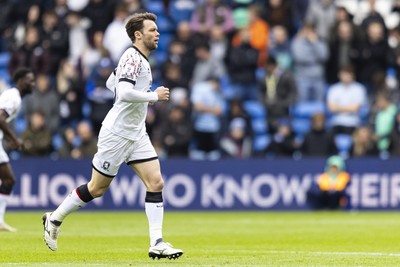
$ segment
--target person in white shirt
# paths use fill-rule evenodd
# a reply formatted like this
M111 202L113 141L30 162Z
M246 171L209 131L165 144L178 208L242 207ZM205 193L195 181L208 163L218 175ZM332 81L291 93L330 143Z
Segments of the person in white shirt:
M145 122L148 104L158 101L169 101L169 89L161 86L151 92L152 80L151 69L147 58L151 51L157 48L160 35L156 23L156 16L151 13L137 13L130 18L126 25L126 31L134 46L127 49L121 57L117 67L106 82L107 87L115 93L115 103L103 121L98 140L98 151L95 155L92 162L92 176L89 183L80 186L71 192L54 212L48 212L43 215L44 233L45 244L54 252L57 248L57 239L61 224L66 216L82 207L95 198L102 196L108 188L123 162L127 163L137 174L142 180L147 190L145 201L145 209L149 224L150 239L149 258L164 258L175 259L184 254L182 250L173 248L169 243L163 241L162 234L162 224L164 211L162 193L164 183L161 173L159 159L146 131Z
M8 156L2 145L3 138L7 141L10 148L13 149L21 150L23 145L22 141L17 137L10 127L9 124L18 114L21 107L22 98L31 93L35 84L35 78L33 73L30 69L24 68L20 68L13 73L13 81L16 87L5 90L0 96L0 182L0 231L7 231L14 232L17 230L10 226L4 221L4 217L8 199L15 183L15 179L9 160Z

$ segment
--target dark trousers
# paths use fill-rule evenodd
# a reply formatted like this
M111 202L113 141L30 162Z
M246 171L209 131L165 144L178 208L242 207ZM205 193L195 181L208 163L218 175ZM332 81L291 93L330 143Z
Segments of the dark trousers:
M323 209L328 209L332 210L337 209L341 207L341 200L346 196L344 191L323 191L318 188L319 189L315 188L310 190L307 193L307 201L311 208L314 209L318 210Z

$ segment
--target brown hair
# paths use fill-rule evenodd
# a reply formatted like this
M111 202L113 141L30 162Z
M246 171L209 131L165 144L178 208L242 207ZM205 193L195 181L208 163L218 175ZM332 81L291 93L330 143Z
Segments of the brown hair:
M157 17L155 14L147 12L143 13L137 13L132 16L127 23L125 27L128 35L132 42L135 42L136 39L134 34L137 30L138 31L142 32L144 25L143 27L143 22L146 20L156 21Z

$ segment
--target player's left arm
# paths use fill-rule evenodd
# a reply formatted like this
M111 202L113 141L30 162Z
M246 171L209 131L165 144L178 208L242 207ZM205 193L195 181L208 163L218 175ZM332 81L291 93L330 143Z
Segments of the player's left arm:
M3 109L0 109L0 128L3 132L7 141L8 141L11 148L14 149L21 149L22 147L22 141L19 140L11 129L8 123L7 124L7 119L9 116L7 112Z

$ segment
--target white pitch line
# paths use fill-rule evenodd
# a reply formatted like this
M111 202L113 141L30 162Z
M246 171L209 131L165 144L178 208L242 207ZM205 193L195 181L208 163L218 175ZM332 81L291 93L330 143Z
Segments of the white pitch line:
M327 255L331 255L352 256L368 256L389 257L387 256L394 257L400 257L400 253L380 252L344 252L322 251L291 251L269 250L224 250L218 249L220 250L212 250L212 252L235 252L235 253L239 252L248 253L277 254L306 254ZM209 250L205 250L203 251L207 251Z

